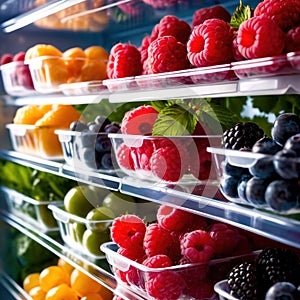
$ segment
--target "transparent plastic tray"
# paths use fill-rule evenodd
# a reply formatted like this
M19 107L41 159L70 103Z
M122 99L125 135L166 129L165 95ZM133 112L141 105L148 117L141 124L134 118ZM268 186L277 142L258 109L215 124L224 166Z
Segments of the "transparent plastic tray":
M244 174L254 177L249 173L249 168L251 168L263 159L267 159L271 161L271 165L275 161L279 161L278 157L274 160L274 156L270 155L245 151L233 150L229 149L208 147L207 150L208 152L212 153L216 168L219 180L220 189L223 194L225 198L234 203L241 204L260 209L266 210L270 212L279 214L285 216L292 216L300 213L300 206L294 207L290 209L286 210L277 210L273 208L265 202L259 203L253 203L246 200L236 195L236 196L229 195L223 188L224 180L225 180L233 175L228 175L224 169L224 164L228 163L233 166L241 169L239 170L244 170L241 175L237 175L237 180L240 180ZM282 158L280 161L285 161L291 163L300 164L299 158ZM280 177L273 176L274 178L270 179L269 182L270 184L273 180L280 179Z
M11 141L13 149L16 151L53 160L63 160L63 154L60 143L57 136L54 132L58 127L46 126L25 125L21 124L7 124L6 127L9 131Z
M291 52L287 54L287 59L291 65L295 70L300 71L300 51L296 51L298 52Z
M99 81L95 80L95 81L84 82L80 82L61 84L59 87L62 93L67 96L72 96L91 95L95 95L108 93L108 90L101 80Z
M48 207L52 212L54 217L57 221L61 237L65 244L77 252L77 251L84 255L93 259L101 259L105 258L105 254L102 255L101 253L95 254L94 249L93 252L84 245L82 241L82 237L86 229L87 230L93 230L97 231L99 227L107 231L113 220L103 220L99 221L95 220L88 220L85 218L66 212L63 205L51 205L51 203ZM97 247L96 251L100 249L101 231L97 241L97 234L93 242L91 239L90 243L92 247ZM109 242L109 239L106 239L105 242ZM96 233L99 234L99 232Z
M211 155L206 150L207 145L214 146L220 145L221 137L217 135L208 135L198 136L194 135L182 136L147 136L137 135L115 134L109 134L113 146L114 154L113 158L117 168L126 174L133 178L144 180L157 184L174 183L198 183L202 181L212 180L216 180L215 169L212 163ZM168 171L168 165L162 165L158 173L152 169L150 162L154 150L160 150L160 145L168 143L173 147L177 148L179 153L185 151L186 155L181 156L178 164L179 168L176 176L169 176ZM126 148L125 152L121 152L119 156L120 150Z
M115 169L111 161L111 155L112 149L111 142L109 138L107 133L103 133L81 132L69 130L56 130L55 132L58 136L59 141L60 141L64 158L67 164L76 168L83 170L89 170L96 171L104 173L115 173ZM96 151L95 148L96 139L100 139L98 138L102 138L104 143L111 146L108 146L108 150L102 153ZM101 158L104 154L109 157L109 165L103 164Z
M53 93L57 93L61 92L60 85L75 82L83 82L103 79L103 74L102 74L96 70L100 68L106 68L106 61L86 58L74 58L59 56L43 56L24 61L29 67L35 90L42 94Z
M12 62L2 65L0 68L2 76L3 84L5 90L9 95L16 96L25 96L34 95L38 93L34 88L33 82L30 71L28 65L25 65L23 61L16 61Z
M8 210L13 214L19 217L44 231L58 231L58 225L50 210L48 208L49 204L61 205L64 201L40 201L36 200L16 191L4 186L0 186L0 193L3 197L6 202Z
M222 300L239 300L231 295L227 284L227 280L223 280L218 282L217 282L214 287L215 292L219 295L219 299Z
M286 54L271 57L267 57L255 59L241 61L237 62L233 62L231 65L231 69L235 72L236 76L241 79L250 78L254 78L283 75L295 73L295 69L293 69L287 58Z
M122 284L125 284L120 275L125 272L130 271L130 276L126 276L130 289L147 299L154 299L147 291L146 282L153 277L164 272L173 272L179 274L183 281L186 287L178 299L183 299L208 300L217 299L217 294L214 293L214 284L227 276L227 273L237 264L246 261L251 261L256 257L257 253L253 252L244 255L219 259L211 260L205 263L191 263L162 268L150 268L123 256L117 252L118 246L112 242L101 244L101 249L106 255L107 260L118 281ZM209 297L195 297L193 290L202 285L206 287Z

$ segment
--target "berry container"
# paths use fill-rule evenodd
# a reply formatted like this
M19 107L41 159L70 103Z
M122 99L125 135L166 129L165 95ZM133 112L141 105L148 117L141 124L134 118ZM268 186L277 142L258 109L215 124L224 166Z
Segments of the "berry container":
M198 136L194 135L180 136L152 136L134 135L114 134L112 133L108 135L111 139L114 151L113 162L117 168L127 175L135 179L139 179L154 183L196 183L217 180L215 169L211 158L211 154L206 151L207 146L219 146L221 142L221 136L215 135L208 135Z
M230 296L230 291L227 282L227 280L222 280L218 282L217 282L214 287L215 292L219 295L219 299L222 300L239 300L231 295Z
M103 133L83 132L68 130L56 130L55 133L60 141L64 159L67 164L74 167L80 170L88 170L99 171L109 173L113 173L115 172L111 157L112 147L111 142L109 138L107 133Z
M56 205L50 204L48 207L51 211L58 224L60 235L65 244L77 253L79 252L89 258L94 259L101 259L105 258L105 254L99 250L102 243L110 241L109 234L109 227L113 220L90 220L70 213L65 210L63 205ZM84 238L85 231L93 232L95 236L91 236L88 238Z
M36 90L34 88L32 77L28 66L22 61L11 62L3 65L0 68L2 76L3 84L5 90L9 95L16 96L27 96L37 94Z
M300 162L300 158L293 158L279 157L275 155L270 155L245 151L208 147L207 151L212 153L216 168L219 181L220 190L226 199L235 203L276 213L280 215L294 217L299 216L300 210L300 205L297 199L299 196L298 185L295 184L299 178L289 179L281 178L278 172L278 168L288 168L289 172L296 169L299 173ZM286 197L283 202L281 198L282 192Z
M59 87L62 93L67 96L80 96L89 95L108 94L108 90L101 80L94 80L96 81L80 82L61 84Z
M63 160L63 155L60 143L57 136L54 132L57 127L47 126L40 126L20 124L7 124L6 127L9 131L12 146L15 151L40 157L53 160Z
M138 89L138 86L134 76L129 77L120 78L112 79L107 79L103 81L103 84L107 87L110 92L130 91Z
M291 52L287 54L287 59L291 65L295 70L299 72L300 70L300 51L296 51L298 52Z
M4 186L0 186L0 193L3 198L6 202L6 207L10 213L19 217L33 226L38 228L44 232L58 231L58 226L57 222L48 208L49 204L61 205L64 201L39 201L34 199L14 190Z
M98 80L102 80L106 78L106 67L107 61L83 58L74 58L58 56L42 56L27 60L25 62L29 67L35 89L40 93L45 94L57 93L61 92L60 84L74 83Z
M283 75L292 74L297 72L292 67L288 60L286 54L271 57L267 57L255 59L241 61L237 62L233 62L231 65L231 69L235 72L236 76L241 79L254 78Z
M162 268L149 268L118 253L118 246L113 242L102 243L100 248L105 254L112 271L115 275L117 280L121 285L125 285L146 299L155 299L150 290L152 285L148 285L158 274L162 278L164 274L169 276L176 281L159 282L163 284L173 292L172 288L172 284L179 288L178 294L178 298L171 298L174 299L217 300L218 296L214 291L214 284L222 280L233 267L239 263L246 261L252 261L257 255L257 251L238 256L210 260L204 263L190 263Z

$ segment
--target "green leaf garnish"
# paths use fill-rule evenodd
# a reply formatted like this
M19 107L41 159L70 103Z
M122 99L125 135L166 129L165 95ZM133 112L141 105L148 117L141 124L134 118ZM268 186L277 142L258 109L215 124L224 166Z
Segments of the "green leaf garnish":
M248 5L244 5L242 2L242 0L240 0L240 4L235 10L232 16L229 24L235 29L238 29L241 23L251 18L252 14L252 10L250 6Z

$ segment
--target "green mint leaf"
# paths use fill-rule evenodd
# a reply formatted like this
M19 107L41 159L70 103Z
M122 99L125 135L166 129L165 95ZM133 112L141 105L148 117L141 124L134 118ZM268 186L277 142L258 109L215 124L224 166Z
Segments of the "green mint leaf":
M232 16L229 24L235 29L237 30L242 22L243 22L251 18L252 14L252 10L250 6L248 5L244 5L242 2L242 0L240 0L240 4L235 10Z
M172 104L174 105L168 106L161 110L152 130L152 136L175 136L188 135L193 133L195 127L197 122L197 118L188 110L180 105L176 104Z

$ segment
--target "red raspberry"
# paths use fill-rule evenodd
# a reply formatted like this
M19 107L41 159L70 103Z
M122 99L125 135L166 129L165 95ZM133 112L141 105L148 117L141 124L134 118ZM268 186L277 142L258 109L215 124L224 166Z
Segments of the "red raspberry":
M241 53L239 51L238 47L237 40L236 36L235 36L232 43L233 52L233 56L235 61L242 61L246 59L241 55Z
M139 48L140 54L141 52L141 60L143 68L142 74L144 75L148 74L148 48L151 42L157 39L151 36L145 36L142 41L141 45Z
M254 11L254 16L259 16L263 15L270 18L284 31L286 31L296 26L300 25L300 0L264 0L257 5Z
M173 238L170 232L165 229L161 227L160 227L158 223L153 223L149 225L148 224L144 238L144 242L143 243L147 256L153 256L159 254L163 254L168 255L173 244Z
M137 159L138 160L139 168L145 170L150 171L151 169L150 163L150 159L154 150L154 148L153 141L144 139L142 146L140 147L135 148Z
M213 257L214 253L215 242L208 232L201 230L196 230L185 234L181 240L181 254L187 258L190 262L195 263L202 263L207 261Z
M186 285L184 279L177 273L173 271L168 270L160 272L155 276L151 276L146 283L146 290L150 296L157 300L174 300L179 299Z
M175 37L178 41L184 44L186 44L188 40L191 33L191 28L189 24L185 21L181 20L177 17L172 15L168 15L163 17L160 21L153 29L151 35L152 39L161 38L159 37L167 36L171 36Z
M18 52L18 53L14 55L13 60L14 61L24 61L25 59L25 52L21 51L22 52Z
M214 251L217 256L222 257L230 256L234 251L239 241L239 235L238 231L234 228L225 224L221 223L215 223L210 227L209 232L210 236L214 239L215 243Z
M143 245L138 245L134 248L130 247L131 248L121 248L123 247L118 248L117 252L121 255L134 261L141 263L144 261L146 255L143 247L141 246Z
M216 6L201 8L195 11L193 15L192 26L194 27L201 24L208 19L212 19L215 18L223 20L228 23L229 23L231 19L231 15L230 14L224 7L219 5L214 5Z
M191 35L187 44L188 58L191 63L192 64L197 67L201 67L210 66L232 62L233 58L232 44L233 38L233 30L225 21L218 19L208 19L201 24L193 28Z
M286 53L300 51L300 26L290 29L286 34L286 41L285 45L286 45L285 51Z
M179 70L188 69L190 66L189 62L187 58L187 52L185 44L181 43L175 37L171 36L164 36L159 38L158 38L151 43L148 48L148 65L149 73L153 74L154 73L170 72Z
M146 4L150 5L155 8L161 8L165 7L172 6L178 3L181 0L143 0Z
M237 256L249 253L251 253L253 247L252 246L248 238L242 235L239 235L239 237L237 245L234 251L231 256Z
M7 53L5 55L4 53L1 57L0 61L0 65L3 65L9 63L13 61L13 56L11 54Z
M123 134L151 135L152 133L152 129L156 120L158 116L158 112L150 105L144 105L136 108L125 113L125 114L121 123L121 127L120 129Z
M166 255L162 254L158 254L151 257L146 258L143 262L142 264L150 268L165 268L169 267L173 265L173 263L170 257Z
M157 221L161 227L165 228L167 230L171 231L180 232L187 228L191 223L191 220L193 220L194 215L186 211L180 209L165 205L161 205L158 210L157 215Z
M131 153L133 150L124 143L117 148L117 152L116 154L118 161L118 165L119 163L120 167L123 167L129 170L134 170L134 161L133 161Z
M113 222L111 228L111 237L113 241L123 248L132 249L136 247L138 249L143 243L144 236L146 231L146 226L142 219L135 215L127 214L116 218Z
M243 22L240 26L237 33L237 40L238 50L241 54L241 55L247 59L261 58L264 57L273 56L281 54L285 46L285 36L283 32L276 23L266 16L262 15L263 16L253 17Z
M107 74L110 79L121 78L125 77L141 75L142 71L141 55L139 51L136 46L129 44L117 43L119 44L114 45L111 49L107 66Z
M154 151L150 160L151 169L152 173L156 175L159 178L165 181L170 182L178 182L187 171L188 167L188 154L187 150L183 145L181 146L173 144L173 146L169 143L165 145Z

